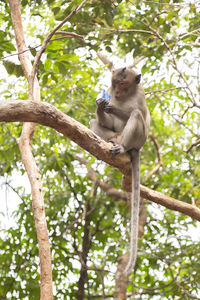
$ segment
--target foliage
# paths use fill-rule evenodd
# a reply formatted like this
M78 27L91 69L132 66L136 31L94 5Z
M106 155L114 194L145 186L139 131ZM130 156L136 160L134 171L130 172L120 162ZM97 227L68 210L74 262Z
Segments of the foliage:
M158 173L146 180L146 175L157 165L157 156L153 142L150 137L142 152L142 183L153 189L163 192L179 200L200 205L200 189L199 146L194 147L188 154L184 150L198 139L200 123L199 112L199 58L200 36L199 22L200 6L198 1L193 4L177 1L122 1L88 1L84 8L61 29L83 35L85 39L65 38L55 40L50 42L40 63L38 77L41 85L42 101L47 101L86 126L94 115L96 94L101 87L98 80L104 72L96 58L95 52L99 47L110 56L115 55L122 57L127 53L134 60L144 55L146 59L138 65L142 72L147 101L151 114L151 129L159 145L163 164ZM96 299L103 299L103 295L113 297L115 273L118 259L128 248L128 233L129 207L124 200L112 198L88 178L87 168L80 163L76 156L83 158L97 173L99 179L120 189L121 175L118 171L97 161L71 142L51 129L37 126L33 141L33 151L42 174L48 226L52 252L55 299L76 299L77 291L80 287L81 259L85 255L87 269L85 295L86 299L96 295ZM148 214L144 235L140 242L140 246L136 269L128 288L129 293L135 292L135 299L192 299L193 296L200 297L199 280L199 239L190 238L196 223L185 216L151 204L146 202ZM19 187L16 191L22 200L13 216L16 225L1 231L0 272L0 299L39 299L39 282L38 251L30 198L26 191ZM82 1L21 0L27 46L33 56L47 34ZM15 56L8 56L16 53L14 37L8 4L4 1L0 1L0 45L1 67L7 71L6 78L1 77L1 96L5 99L27 99L27 84L22 76L22 70ZM1 124L0 149L0 176L11 179L14 172L18 171L19 176L24 173L16 140L20 136L21 124Z

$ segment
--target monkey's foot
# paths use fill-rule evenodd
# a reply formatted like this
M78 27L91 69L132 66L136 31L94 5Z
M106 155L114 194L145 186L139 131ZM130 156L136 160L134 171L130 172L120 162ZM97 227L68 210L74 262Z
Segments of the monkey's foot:
M123 153L124 153L124 149L123 146L122 146L118 144L117 144L111 148L110 151L112 155L117 155Z

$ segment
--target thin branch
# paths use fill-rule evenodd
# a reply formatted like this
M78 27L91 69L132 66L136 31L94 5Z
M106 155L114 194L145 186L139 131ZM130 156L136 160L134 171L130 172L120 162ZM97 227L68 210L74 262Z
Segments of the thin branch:
M16 188L14 188L7 180L5 183L8 187L14 191L23 203L25 204L24 198L20 195Z
M153 132L150 136L154 144L156 151L158 162L157 166L147 174L146 179L148 179L158 172L158 171L163 164L160 152L160 148L158 143L156 139L155 138L154 134Z
M190 147L184 151L187 153L190 152L191 149L195 146L199 145L200 143L200 139L196 141L197 142L192 143Z
M141 57L136 60L135 60L133 64L129 66L129 68L133 68L141 61L146 58L145 56L141 56Z
M198 31L200 31L200 27L190 32L185 33L180 35L179 38L179 40L183 39L188 36L189 36ZM198 33L197 37L199 35Z
M161 106L162 108L163 106L164 111L168 111L167 112L174 120L188 131L193 135L197 137L199 137L199 135L193 131L193 130L188 127L187 126L183 121L180 121L180 116L176 114L170 112L170 110L167 105L163 105L165 104L161 101L160 96L159 98L156 94L155 97L157 97L158 102L160 102Z
M167 6L180 6L178 7L188 6L190 5L195 6L195 4L190 2L174 3L161 2L151 1L146 1L142 0L143 3L152 4Z
M18 56L32 50L34 50L39 47L41 47L41 43L40 45L38 45L34 47L30 47L25 50L23 50L23 51L12 54L2 57L3 60L10 57L14 56Z
M195 104L190 104L192 105L189 104L184 111L181 116L182 120L183 118L188 111L196 106Z
M106 29L110 32L109 33L119 34L117 33L142 33L151 35L155 36L156 34L152 31L145 30L135 29L122 29L118 28L114 29L110 29L106 28L105 31Z
M48 42L53 42L53 41L62 39L66 37L77 38L84 39L84 36L71 32L65 32L59 31L61 32L57 32L54 34L60 34L64 36L64 37L57 38L53 39L52 39ZM41 47L43 45L41 44L38 45L34 47L30 47L25 50L22 51L17 53L12 54L2 57L3 60L10 57L19 55L29 51L34 50L37 48Z
M163 37L162 37L158 31L153 29L148 23L147 25L149 28L154 34L155 35L163 42L166 48L169 52L171 55L173 64L172 65L177 72L178 72L180 76L183 80L186 85L188 90L190 93L191 97L193 101L193 103L196 103L195 97L190 87L188 82L183 73L179 70L175 57L174 53Z
M130 157L126 154L120 155L114 158L110 153L111 144L105 142L86 127L80 123L66 115L54 107L54 106L44 102L34 101L28 101L23 100L19 101L2 102L0 106L0 122L15 122L19 121L26 122L33 122L53 128L73 141L99 159L102 160L111 165L118 168L124 175L129 176L131 175L130 162ZM199 221L200 221L200 209L189 204L175 199L156 191L154 191L140 184L140 195L144 198L164 206L172 210L175 210L183 213Z
M150 94L161 93L165 93L171 91L180 89L184 89L188 87L173 87L175 88L161 89L157 90L153 90L145 92L145 95Z
M82 39L85 37L83 36L72 32L58 31L54 34L58 34L63 35L67 37L81 38Z
M110 71L112 71L114 67L113 62L112 62L105 56L99 51L97 51L97 54L100 59L103 63L104 65L108 65L107 66Z
M128 197L128 196L127 192L124 192L120 191L112 186L112 185L106 183L102 181L97 179L98 178L98 174L93 170L85 159L80 157L76 155L75 158L77 160L82 164L83 164L86 166L88 173L88 178L96 183L100 188L106 192L108 196L114 197L114 198L122 200L127 201Z
M172 279L176 282L175 283L183 292L185 294L191 299L196 299L200 300L200 298L195 296L190 293L180 284L178 280L178 276L180 272L178 273L176 277L175 277L171 268L170 263L168 266Z
M88 0L84 0L81 4L76 7L67 17L50 32L45 38L43 42L40 50L36 55L32 70L30 77L29 95L29 99L33 97L33 94L34 80L38 67L41 57L44 52L45 51L48 44L53 35L73 16L85 5Z

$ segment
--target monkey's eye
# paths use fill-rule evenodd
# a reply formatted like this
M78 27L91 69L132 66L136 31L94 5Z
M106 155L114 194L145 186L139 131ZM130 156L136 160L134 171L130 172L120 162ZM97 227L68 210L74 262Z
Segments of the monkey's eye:
M126 82L122 81L119 82L120 86L125 86L126 84Z

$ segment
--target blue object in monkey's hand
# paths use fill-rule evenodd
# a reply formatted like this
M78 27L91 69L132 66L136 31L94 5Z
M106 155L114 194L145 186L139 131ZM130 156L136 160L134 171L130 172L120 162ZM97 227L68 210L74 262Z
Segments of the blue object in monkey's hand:
M101 99L105 100L109 102L110 102L110 98L111 98L110 94L104 89L103 90L99 92L96 99L96 103L98 104Z

